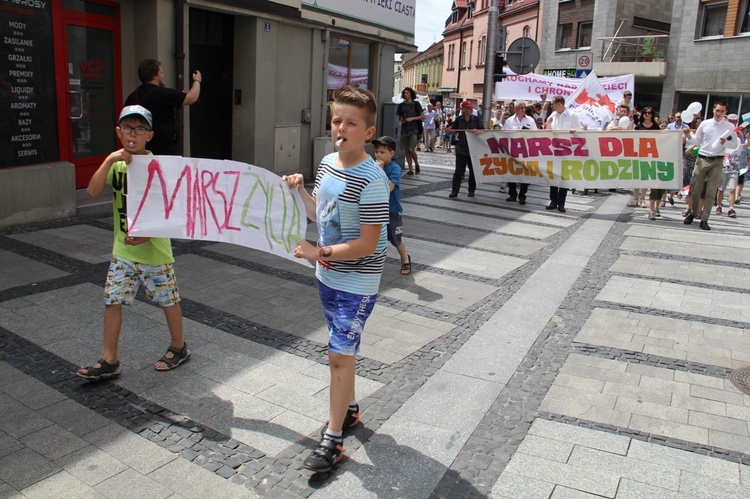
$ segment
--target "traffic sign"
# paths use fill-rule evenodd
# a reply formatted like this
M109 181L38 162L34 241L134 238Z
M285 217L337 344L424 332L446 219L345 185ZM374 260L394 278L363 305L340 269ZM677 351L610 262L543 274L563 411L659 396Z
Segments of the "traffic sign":
M528 37L521 37L511 43L506 53L505 58L508 67L517 74L521 75L531 73L540 61L540 49L534 40Z
M576 73L576 78L583 78L587 77L590 72L591 74L591 70L578 70L577 68Z
M592 70L593 62L593 52L585 52L577 55L576 62L576 70L584 70L589 72Z

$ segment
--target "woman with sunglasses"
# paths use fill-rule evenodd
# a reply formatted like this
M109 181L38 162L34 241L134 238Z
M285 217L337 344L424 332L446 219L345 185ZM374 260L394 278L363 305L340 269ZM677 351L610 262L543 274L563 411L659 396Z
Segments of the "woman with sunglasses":
M641 122L636 126L635 130L661 130L658 120L655 116L654 110L650 107L646 107L641 112ZM651 188L649 195L649 219L654 220L660 215L659 208L662 198L666 191L663 189L655 189ZM643 189L641 195L644 199L646 189Z
M641 112L641 122L636 126L635 130L660 130L659 122L655 115L654 110L650 107L645 107Z

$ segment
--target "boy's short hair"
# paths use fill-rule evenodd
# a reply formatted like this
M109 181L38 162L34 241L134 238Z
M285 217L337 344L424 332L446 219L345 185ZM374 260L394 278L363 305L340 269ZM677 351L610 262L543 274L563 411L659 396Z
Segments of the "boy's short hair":
M161 65L160 61L155 59L145 59L139 63L138 72L139 79L143 83L147 83L151 81L155 77L159 74L159 72Z
M364 116L367 126L374 126L377 114L377 103L375 95L370 91L352 87L353 86L345 85L334 91L333 96L334 104L347 104L361 109L365 112Z
M396 152L396 141L392 137L388 136L383 136L377 139L373 139L371 142L375 147L380 146L386 147L392 151Z
M133 105L129 106L125 106L121 111L118 123L121 123L124 119L129 118L135 118L140 122L149 126L149 128L152 128L152 115L150 111L142 106L138 105Z

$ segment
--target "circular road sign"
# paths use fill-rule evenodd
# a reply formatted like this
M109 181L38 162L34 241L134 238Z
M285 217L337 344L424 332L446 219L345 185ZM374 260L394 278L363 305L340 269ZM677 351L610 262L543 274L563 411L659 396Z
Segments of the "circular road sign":
M591 70L592 59L590 54L582 54L578 56L576 69L583 70Z
M521 37L512 42L508 48L505 58L509 68L518 74L526 74L531 73L538 64L540 59L540 51L538 46L534 40L528 37Z

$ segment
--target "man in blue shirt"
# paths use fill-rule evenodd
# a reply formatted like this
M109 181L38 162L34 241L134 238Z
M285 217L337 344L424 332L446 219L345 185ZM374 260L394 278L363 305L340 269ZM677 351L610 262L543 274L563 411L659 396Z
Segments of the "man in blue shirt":
M679 112L675 114L675 120L671 123L668 124L666 128L668 130L679 130L689 128L688 124L683 123L681 115Z

